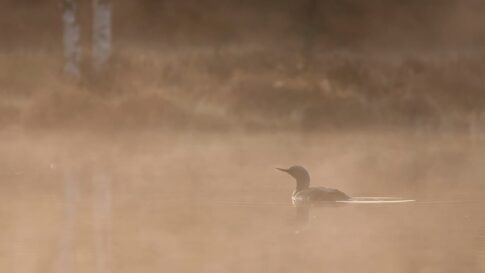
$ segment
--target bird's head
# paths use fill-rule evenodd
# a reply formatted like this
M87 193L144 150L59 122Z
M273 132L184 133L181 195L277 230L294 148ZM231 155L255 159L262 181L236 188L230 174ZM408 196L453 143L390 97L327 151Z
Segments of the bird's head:
M285 172L292 176L292 177L296 179L297 183L304 187L309 185L310 181L310 177L308 172L304 167L300 166L293 166L287 169L279 168L276 169Z

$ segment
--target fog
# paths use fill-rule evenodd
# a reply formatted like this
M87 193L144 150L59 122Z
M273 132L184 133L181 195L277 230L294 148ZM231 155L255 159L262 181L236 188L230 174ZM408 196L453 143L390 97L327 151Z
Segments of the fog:
M57 1L5 1L0 1L0 195L0 271L5 272L261 272L485 272L484 174L485 142L484 104L485 40L484 5L479 1L289 1L113 1L113 52L109 63L100 71L93 69L91 46L93 40L92 3L80 0L79 15L82 54L79 77L64 74L62 8ZM290 202L296 181L275 169L303 165L310 173L312 186L334 187L353 197L375 197L414 200L406 203L322 203L299 207Z

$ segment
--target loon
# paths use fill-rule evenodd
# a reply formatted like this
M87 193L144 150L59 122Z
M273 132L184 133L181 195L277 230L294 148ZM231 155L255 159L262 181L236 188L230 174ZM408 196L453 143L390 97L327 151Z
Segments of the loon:
M292 200L293 204L311 203L315 202L336 201L344 201L349 200L352 198L344 193L336 189L329 188L323 187L309 187L310 183L310 178L309 174L305 168L301 166L293 166L287 169L279 168L276 169L287 173L296 179L296 188L292 195Z

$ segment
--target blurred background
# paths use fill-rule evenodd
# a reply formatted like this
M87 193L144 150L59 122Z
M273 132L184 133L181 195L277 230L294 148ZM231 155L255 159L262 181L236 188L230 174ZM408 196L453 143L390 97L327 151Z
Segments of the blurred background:
M53 127L71 126L110 129L155 128L241 129L316 130L387 127L427 130L455 130L472 133L483 130L483 51L485 44L485 24L482 18L485 6L481 1L333 1L199 1L136 1L120 0L112 4L112 61L107 73L100 77L93 76L91 55L93 9L91 1L79 1L78 16L80 31L81 63L83 74L81 85L62 79L63 46L62 1L1 1L1 57L2 126Z
M400 272L485 272L484 166L485 146L485 2L478 0L360 0L224 0L115 0L0 0L0 224L0 271L7 272L199 272ZM274 168L304 165L310 172L313 185L335 187L355 197L400 197L417 201L407 204L326 206L309 209L303 221L290 201L295 182Z

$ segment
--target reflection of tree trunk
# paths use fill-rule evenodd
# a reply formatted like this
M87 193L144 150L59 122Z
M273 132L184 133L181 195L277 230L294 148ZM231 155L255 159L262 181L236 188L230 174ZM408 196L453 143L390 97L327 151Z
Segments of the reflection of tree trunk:
M111 0L94 0L93 5L93 12L94 16L93 21L93 59L94 67L95 71L100 72L105 66L108 62L111 56L111 51L112 47L111 40L112 39L111 30L112 27L111 22L112 17L111 10Z
M477 256L478 265L480 272L485 272L485 227L483 227L481 233L478 238L479 244Z
M79 77L81 73L80 72L81 49L80 42L80 28L78 20L78 7L77 0L63 0L63 24L64 34L63 38L65 62L64 67L64 71L67 75L75 77Z
M93 208L93 214L95 246L96 264L96 273L107 273L111 272L111 262L110 264L111 256L111 178L109 175L102 173L93 174L94 201Z
M93 189L92 210L93 208L93 231L95 252L94 250L96 265L96 273L111 273L111 206L111 177L107 172L106 168L93 168L91 173L92 177ZM60 240L60 251L58 263L58 273L67 273L76 271L75 256L75 249L79 247L75 245L75 240L81 235L76 233L76 223L84 219L78 219L80 211L81 197L81 180L83 167L83 161L75 161L75 163L69 162L65 168L63 181L65 190L64 194L65 198L64 204L65 208L64 225L63 224Z
M72 272L74 267L74 256L73 258L74 250L75 224L77 216L80 193L80 183L74 172L72 167L67 166L64 172L65 200L65 223L61 235L59 265L58 272L63 273Z
M485 272L485 218L482 212L482 208L476 210L475 215L477 221L475 225L479 227L476 240L477 246L476 251L476 255L477 267L478 271L476 272ZM475 205L478 206L483 206L483 202L480 202Z

